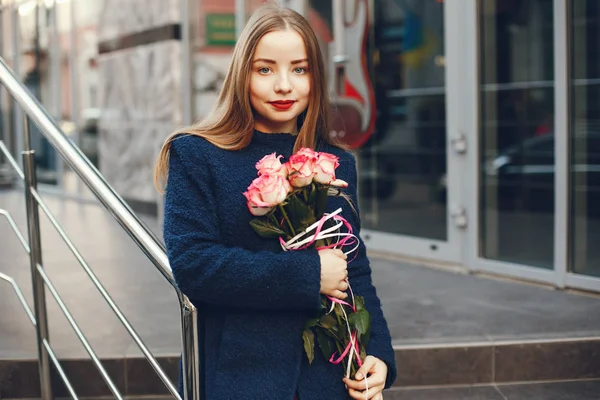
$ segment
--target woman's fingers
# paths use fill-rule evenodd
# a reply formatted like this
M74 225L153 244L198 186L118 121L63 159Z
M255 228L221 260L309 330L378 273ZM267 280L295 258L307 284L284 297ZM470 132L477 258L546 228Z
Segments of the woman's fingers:
M334 252L336 255L344 259L345 260L347 259L347 255L341 250L339 249L335 249Z
M372 388L370 387L367 393L367 390L361 391L349 388L348 387L348 392L351 398L358 400L374 400L381 399L382 397L383 386L377 386Z
M385 377L381 377L376 375L374 375L367 378L367 383L364 379L359 381L348 379L344 379L344 382L348 388L351 388L357 391L364 391L368 388L370 393L373 388L379 387L383 388L385 384Z
M363 365L358 370L354 377L355 379L344 378L343 380L347 387L350 396L355 399L376 400L382 399L382 392L385 386L387 372L387 368L384 362L377 358L372 356L367 356L364 361Z
M332 292L331 297L332 297L343 300L347 298L348 296L348 294L344 293L345 292L338 290L336 290Z
M347 281L345 280L344 280L340 282L340 289L341 291L345 291L348 290L349 285Z

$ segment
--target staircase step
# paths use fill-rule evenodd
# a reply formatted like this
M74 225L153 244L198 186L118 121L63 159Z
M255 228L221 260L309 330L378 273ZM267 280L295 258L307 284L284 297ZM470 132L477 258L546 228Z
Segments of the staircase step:
M473 386L442 388L411 388L401 389L397 388L389 390L385 393L385 400L596 400L600 398L600 380L592 380L588 381L576 381L554 382Z
M167 389L144 357L128 357L120 359L101 359L102 364L113 382L123 396L148 396L169 395ZM39 373L36 360L0 360L0 399L11 398L16 399L40 397ZM113 396L92 362L88 359L60 360L61 365L78 397L94 397ZM156 357L159 363L172 382L177 386L179 369L179 356L171 357ZM70 397L60 377L53 370L51 376L54 395L58 397Z
M393 390L401 390L393 396L416 396L429 390L418 387L481 385L496 385L509 388L514 387L516 383L600 379L600 337L553 340L537 340L509 342L431 345L396 346L396 359L398 367L398 377ZM161 395L169 394L144 357L138 357L102 359L102 363L121 392L126 396ZM0 360L0 398L29 398L40 397L37 364L36 360ZM110 391L89 359L73 359L60 361L78 396L87 397L110 396ZM158 357L159 362L173 383L177 385L179 360L178 355ZM69 395L57 375L52 377L56 397L65 397ZM490 393L490 387L479 388L445 389L452 393L457 390L477 396L481 393ZM412 388L408 392L401 388ZM434 400L438 397L426 397ZM412 397L397 397L401 399ZM600 398L600 391L596 399Z
M398 378L395 385L403 387L410 386L463 385L499 383L584 379L600 379L600 337L538 340L503 341L479 343L456 343L458 344L399 346L395 347Z

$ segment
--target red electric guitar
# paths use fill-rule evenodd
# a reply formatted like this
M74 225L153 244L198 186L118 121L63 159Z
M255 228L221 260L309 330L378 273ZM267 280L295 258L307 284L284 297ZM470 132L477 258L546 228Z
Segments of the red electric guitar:
M329 54L333 54L329 72L330 92L332 96L333 114L331 135L335 137L352 148L359 148L366 142L373 133L375 127L376 109L374 91L368 74L366 48L369 25L368 10L368 0L333 0L333 41L330 45ZM353 17L348 19L348 14Z

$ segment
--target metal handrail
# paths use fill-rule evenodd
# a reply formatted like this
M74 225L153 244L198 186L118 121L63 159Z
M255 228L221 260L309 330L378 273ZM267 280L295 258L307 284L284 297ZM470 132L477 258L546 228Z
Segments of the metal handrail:
M44 339L43 344L59 375L62 379L69 393L73 399L77 400L78 398L67 376L59 362L55 354L48 341ZM0 273L0 279L6 281L11 285L23 307L31 323L36 327L36 320L24 297L24 296L18 285L14 279L6 274Z
M59 375L62 379L72 398L76 400L78 399L70 382L48 341L44 339L43 344ZM17 297L24 309L31 323L36 327L36 319L28 305L23 294L15 280L11 277L0 272L0 279L9 283L13 289ZM29 254L30 252L30 248L25 240L23 235L18 228L10 213L0 208L0 215L3 215L7 220L25 251ZM6 149L0 140L0 149L4 150ZM9 155L9 158L12 159Z
M27 147L29 148L29 137L27 116L34 121L44 136L113 216L176 291L181 313L183 351L182 356L184 400L200 399L204 385L200 362L198 343L197 312L195 307L176 285L163 244L156 237L139 219L80 150L67 138L54 121L30 92L19 81L9 66L0 57L0 81L25 112L25 129ZM48 359L43 357L40 346L49 347L46 343L47 332L41 335L39 329L45 327L45 302L35 299L39 290L43 293L43 283L49 283L44 274L41 259L41 253L35 258L40 246L32 242L39 242L39 223L37 213L37 205L42 208L68 245L105 299L109 304L152 366L174 396L180 398L179 396L154 358L75 248L57 223L37 193L32 151L24 152L25 175L19 168L6 147L0 141L0 150L8 155L9 161L21 178L25 180L26 192L31 203L28 202L28 214L30 237L32 273L34 277L34 297L35 309L42 314L43 321L35 326L38 331L38 351L40 359L40 380L49 379ZM50 389L49 382L42 382L42 395L45 399L50 396ZM27 168L28 163L32 164Z

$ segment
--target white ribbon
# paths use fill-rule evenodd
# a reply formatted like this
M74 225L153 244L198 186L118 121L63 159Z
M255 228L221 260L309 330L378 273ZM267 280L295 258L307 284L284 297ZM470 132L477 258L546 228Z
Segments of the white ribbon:
M344 220L337 219L334 225L319 232L318 235L307 235L316 229L319 225L323 226L325 222L333 218L342 212L342 208L339 208L331 213L325 214L322 218L311 225L304 231L298 234L286 242L281 244L284 251L292 250L296 250L304 246L309 243L319 240L328 238L337 237L337 238L350 237L356 239L356 245L348 251L344 252L345 255L349 255L358 249L359 245L359 240L354 234L347 232L340 232L340 228L344 225Z

